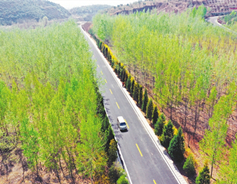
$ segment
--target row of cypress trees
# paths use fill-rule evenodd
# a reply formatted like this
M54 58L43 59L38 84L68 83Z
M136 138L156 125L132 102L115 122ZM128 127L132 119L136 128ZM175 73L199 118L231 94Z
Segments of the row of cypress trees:
M165 125L166 119L163 113L159 116L159 112L157 107L154 103L152 99L148 97L147 89L143 89L143 86L137 82L131 74L127 70L123 63L119 62L117 58L113 54L109 47L104 42L99 39L91 32L90 33L95 40L99 48L102 52L105 57L107 58L115 72L122 82L130 94L137 103L137 104L142 110L146 115L146 116L152 123L155 129L155 134L159 136L159 139L161 143L167 150L172 159L176 162L180 162L184 161L184 154L185 150L183 133L181 127L178 130L177 134L174 136L174 130L175 128L170 119ZM183 168L188 175L196 175L195 167L195 163L194 159L191 154L184 163ZM206 183L210 182L209 170L206 163L203 169L200 173L197 179L196 183Z

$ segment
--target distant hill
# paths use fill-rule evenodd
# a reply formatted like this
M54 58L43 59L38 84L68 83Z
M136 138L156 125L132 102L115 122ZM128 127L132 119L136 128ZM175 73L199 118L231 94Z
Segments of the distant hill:
M63 19L67 18L71 15L69 11L59 5L46 0L0 0L0 25L11 25L15 23L18 23L27 20L34 20L38 21L44 17L44 16L48 16L48 20L57 19Z
M70 11L70 12L73 16L79 20L84 21L91 21L93 16L98 12L102 10L105 10L110 8L113 6L107 5L93 5L89 6L85 6L73 8Z
M236 1L222 0L223 1L209 0L195 0L197 1L191 0L172 0L168 1L164 0L147 0L143 1L140 1L129 4L123 4L115 6L104 12L111 14L109 15L128 14L136 12L144 11L155 9L158 13L161 12L165 12L169 13L174 12L176 13L184 11L188 8L195 7L197 7L203 4L207 9L208 10L206 16L213 16L229 14L233 11L237 11L237 5Z

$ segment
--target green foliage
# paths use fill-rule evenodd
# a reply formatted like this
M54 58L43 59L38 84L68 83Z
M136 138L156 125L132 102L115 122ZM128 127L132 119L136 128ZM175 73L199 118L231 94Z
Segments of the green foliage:
M142 85L139 85L138 94L138 105L141 106L142 105L143 97L143 89Z
M146 109L146 115L149 120L152 120L153 104L153 103L152 99L150 99Z
M211 175L212 177L214 163L215 164L217 162L222 160L222 156L223 148L225 144L226 135L227 135L228 126L226 122L228 118L232 112L232 110L236 105L236 101L232 101L236 99L235 90L236 92L236 86L233 82L229 87L229 88L226 95L222 96L218 102L214 107L214 112L212 116L213 117L209 119L209 123L210 129L205 131L205 133L204 138L200 141L199 146L200 144L200 149L204 151L205 154L203 156L209 160L210 160L211 164Z
M40 165L49 170L53 170L60 181L59 169L62 162L65 166L72 179L76 168L80 175L94 179L94 176L104 174L107 163L107 158L110 140L114 138L112 130L105 113L103 103L103 99L98 89L96 76L95 65L87 43L76 23L72 21L69 21L64 23L51 26L43 27L32 30L15 30L1 31L0 38L2 47L0 47L0 55L1 65L0 70L2 83L0 82L0 107L1 136L9 137L4 141L9 143L8 150L13 148L16 139L19 141L17 146L21 147L31 169L39 174L40 170L38 169ZM10 135L14 135L14 139L10 139ZM112 159L112 146L110 151Z
M134 89L134 84L135 82L133 78L131 81L130 91L131 95L132 96Z
M108 176L109 174L109 178L111 182L112 183L116 183L117 181L120 177L121 176L123 175L124 171L121 167L121 166L118 162L114 162L113 165L109 168L109 172Z
M220 169L219 178L217 182L219 184L223 184L228 183L232 184L237 183L237 157L236 159L237 151L237 141L235 140L232 144L232 148L230 150L228 162L225 157L225 155L223 159L222 158L222 163Z
M184 163L183 168L185 172L186 172L188 176L192 176L195 175L196 171L195 170L195 162L193 157L191 153L187 158L185 162Z
M108 161L111 165L117 158L117 144L115 140L113 138L110 142L110 144L108 152Z
M158 112L157 106L155 106L155 107L152 114L152 121L153 125L155 125L158 119L158 115L159 117Z
M129 76L126 82L126 88L130 93L131 85L131 76Z
M185 150L184 145L184 138L182 134L182 130L183 129L179 128L177 135L174 136L170 142L168 149L168 152L171 157L174 161L180 162L183 161L184 157L183 155Z
M134 86L133 95L132 95L134 100L138 102L138 98L139 88L139 84L138 84L135 82Z
M126 179L126 175L124 175L120 176L121 177L117 180L117 184L129 184L128 180Z
M171 140L173 138L174 134L173 125L171 121L169 119L168 123L164 126L163 132L160 138L160 141L162 145L166 148L168 148Z
M165 124L165 117L163 113L162 113L160 117L158 119L157 123L155 125L155 134L159 136L162 135L164 126Z
M211 178L209 173L210 173L206 162L203 168L200 172L197 178L196 179L196 184L210 184L210 178Z
M21 22L29 20L36 20L37 22L45 16L46 16L50 19L48 20L55 19L62 19L67 18L71 15L70 14L66 9L59 5L52 2L47 1L41 2L43 1L34 1L32 4L32 1L24 0L10 0L6 1L0 1L0 7L9 7L1 9L0 16L2 19L0 20L0 24L5 25L10 25L13 23ZM50 7L50 11L48 11L49 6Z
M143 96L142 107L142 111L146 113L146 109L148 101L148 98L147 89L145 89L145 92Z
M93 17L100 11L106 10L107 9L111 7L112 6L106 5L92 5L88 6L85 6L77 7L70 9L70 13L73 15L77 15L78 16L85 21L92 21L92 17Z

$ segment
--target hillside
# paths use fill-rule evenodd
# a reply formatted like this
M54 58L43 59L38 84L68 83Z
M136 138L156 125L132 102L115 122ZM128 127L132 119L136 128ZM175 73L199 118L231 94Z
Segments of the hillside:
M59 5L46 0L0 0L0 25L11 25L14 23L19 23L28 20L36 20L37 22L45 16L47 16L49 20L56 19L63 19L68 18L71 14L66 9Z
M194 7L198 7L203 4L207 9L207 13L206 16L212 16L223 15L231 13L232 11L237 9L237 3L226 0L220 1L221 0L216 1L212 0L199 0L195 1L189 0L173 1L175 0L169 1L151 0L147 0L145 1L141 1L130 4L122 5L122 4L112 8L105 12L111 14L109 15L128 14L133 13L139 11L139 12L145 10L145 11L155 9L158 13L161 12L165 12L169 13L174 12L176 13L185 11L187 8Z
M104 10L109 8L112 6L106 5L92 5L90 6L85 6L73 8L70 11L70 13L76 18L81 21L91 21L93 16L98 12L102 10Z

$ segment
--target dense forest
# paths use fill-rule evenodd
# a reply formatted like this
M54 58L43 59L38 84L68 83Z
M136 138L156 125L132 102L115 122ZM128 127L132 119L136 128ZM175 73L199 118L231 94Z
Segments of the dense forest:
M100 94L98 86L100 85L95 70L95 65L88 45L83 35L73 21L69 21L60 25L58 24L46 27L40 27L36 29L22 30L17 29L6 31L0 30L0 59L1 63L0 72L0 143L1 173L0 180L4 182L16 182L16 180L11 180L7 177L13 172L12 167L18 164L22 165L21 176L25 181L37 182L44 182L46 177L48 182L87 183L115 183L118 178L123 175L123 171L113 163L117 157L117 145L110 125L104 109L102 96Z
M203 19L207 9L202 5L198 9L194 8L180 14L171 14L161 13L158 15L154 12L143 12L126 15L110 16L106 14L98 14L93 20L93 34L95 34L102 40L110 45L115 55L133 76L135 80L147 88L150 95L155 101L159 107L160 111L165 113L168 118L178 127L181 126L185 134L187 147L192 146L189 140L194 140L199 141L199 152L203 161L207 161L201 174L210 168L210 175L219 183L236 183L236 146L235 135L237 131L234 125L237 98L236 79L237 74L236 57L236 41L233 35L209 24ZM217 174L213 175L215 169ZM105 48L105 53L109 50ZM113 57L108 59L113 60Z

